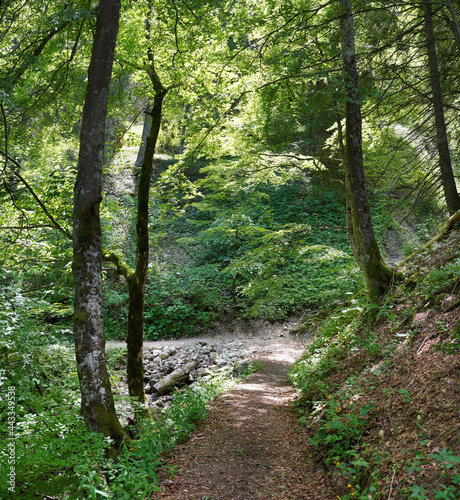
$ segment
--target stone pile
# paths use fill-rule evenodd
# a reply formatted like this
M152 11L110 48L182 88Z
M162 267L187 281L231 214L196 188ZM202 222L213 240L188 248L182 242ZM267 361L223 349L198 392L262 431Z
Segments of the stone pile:
M184 384L193 385L197 379L208 380L224 371L240 374L247 368L255 348L242 342L233 342L221 345L203 341L198 341L194 344L171 346L144 349L144 373L145 391L149 400L150 407L155 411L161 411L168 407L172 397L170 393L173 388Z

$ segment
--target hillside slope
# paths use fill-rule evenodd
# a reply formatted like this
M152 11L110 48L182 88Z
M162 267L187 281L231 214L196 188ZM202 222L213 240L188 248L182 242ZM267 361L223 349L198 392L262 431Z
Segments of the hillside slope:
M340 500L355 498L366 499L389 498L432 499L460 499L460 389L459 385L460 365L460 232L452 231L448 237L416 258L404 269L405 281L394 288L380 304L366 304L363 297L357 297L337 308L325 318L312 318L302 327L306 330L316 327L316 340L291 370L291 378L302 394L298 402L302 421L308 435L335 481Z

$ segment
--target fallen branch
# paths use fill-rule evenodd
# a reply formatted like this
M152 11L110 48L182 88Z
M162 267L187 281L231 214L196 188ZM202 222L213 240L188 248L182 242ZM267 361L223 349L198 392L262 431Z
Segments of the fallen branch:
M171 389L189 381L189 373L195 369L200 364L196 361L192 361L181 367L175 370L164 378L155 384L151 384L151 388L153 392L161 396L169 392Z

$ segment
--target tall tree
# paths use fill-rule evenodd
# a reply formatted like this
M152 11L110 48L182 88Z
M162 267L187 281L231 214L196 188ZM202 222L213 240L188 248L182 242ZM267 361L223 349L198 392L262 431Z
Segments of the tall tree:
M359 85L354 36L353 11L349 0L340 0L343 12L341 19L342 45L342 57L345 82L346 102L346 162L347 229L352 250L356 260L365 277L369 295L372 299L384 293L394 278L394 272L386 266L383 260L374 234L365 182L362 147L362 124Z
M88 83L83 112L78 163L78 172L74 190L73 243L74 252L73 267L75 286L74 328L77 368L80 383L82 413L87 426L94 431L102 433L119 441L125 436L116 414L111 387L106 365L103 319L101 230L99 208L102 197L102 170L106 119L112 68L119 21L120 0L101 0L98 6L96 28L88 74Z
M141 402L145 402L145 396L143 374L143 345L144 323L145 287L147 277L149 258L149 231L148 227L150 186L153 169L153 162L156 145L161 125L163 101L168 91L161 83L155 70L152 57L149 73L155 93L151 110L147 112L151 118L150 130L146 138L144 153L139 180L136 231L137 235L136 254L136 269L129 277L128 283L129 295L127 344L128 351L127 362L127 372L130 397L134 397Z
M136 233L136 258L134 271L129 270L114 254L106 254L107 258L117 265L118 270L127 280L129 294L127 340L128 355L127 360L128 385L130 396L144 404L145 396L143 374L143 351L145 288L147 278L149 259L149 203L151 180L153 172L155 150L163 115L163 102L169 90L183 86L184 80L196 79L194 72L199 74L201 69L205 71L205 65L199 66L195 58L202 62L207 59L202 53L203 22L200 14L209 16L209 7L206 2L199 2L181 9L174 3L172 12L169 2L163 4L149 0L137 4L128 14L124 34L130 42L118 52L121 61L140 74L145 86L147 74L149 88L144 86L145 91L152 96L145 111L147 118L143 134L143 149L138 156L137 163L142 159L137 194ZM134 46L144 53L146 61L142 66L130 56ZM140 25L145 29L145 37L139 37ZM164 37L164 30L172 30L172 36ZM195 11L188 11L192 6Z
M443 100L439 74L432 18L431 1L427 0L422 3L424 18L426 41L430 73L432 96L436 127L436 142L439 155L439 164L441 176L441 181L443 188L447 207L451 215L460 209L460 197L458 193L452 167L448 141L447 130L445 121Z
M136 161L136 166L140 167L139 183L137 189L136 240L136 247L135 270L130 270L124 265L119 258L112 253L105 256L118 266L118 270L126 279L129 293L127 334L126 338L128 354L127 359L127 376L129 395L141 403L145 403L145 396L143 370L144 309L145 305L145 287L147 278L149 259L149 208L150 188L154 165L154 157L162 119L164 99L170 88L164 87L157 72L153 47L151 43L152 33L151 18L154 14L152 1L148 0L145 6L144 17L147 64L140 66L132 61L124 60L126 64L147 74L153 91L153 97L146 106L142 142Z

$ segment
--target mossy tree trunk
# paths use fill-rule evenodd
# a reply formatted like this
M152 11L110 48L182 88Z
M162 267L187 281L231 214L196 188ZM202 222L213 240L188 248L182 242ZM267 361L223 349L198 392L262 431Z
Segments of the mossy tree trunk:
M88 82L83 113L78 164L78 170L74 193L73 236L73 269L75 285L74 328L77 368L81 392L81 407L84 420L90 429L111 437L118 443L125 435L116 414L110 382L106 367L104 330L103 323L101 230L99 209L101 200L103 152L104 148L106 118L112 67L119 20L120 0L101 0L98 7L96 28L90 65L88 72Z
M422 5L424 17L425 31L427 49L430 72L430 77L436 128L436 141L439 158L439 164L443 189L447 207L450 214L452 215L460 209L460 198L457 189L452 167L445 120L441 86L440 81L434 35L431 7L431 1L424 1Z
M347 227L349 239L354 256L365 277L369 296L373 299L384 293L391 283L394 277L393 271L384 264L374 233L365 182L362 147L362 124L358 74L354 38L353 15L350 2L346 0L341 0L343 15L341 19L342 45L342 56L344 72L346 93L346 129L345 133L346 145L346 183L347 205Z
M149 237L148 224L150 185L153 171L153 160L161 123L163 101L168 91L163 87L152 65L149 75L155 91L154 99L149 112L151 119L151 127L145 142L145 150L141 167L138 189L138 197L136 231L137 235L136 268L134 272L128 279L129 294L127 346L128 351L127 362L127 377L130 396L136 398L140 403L145 403L145 395L143 374L143 349L145 289L148 269L149 255Z

